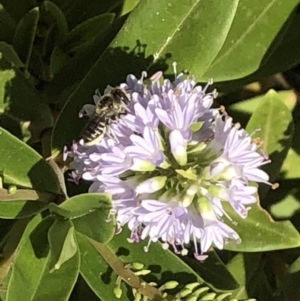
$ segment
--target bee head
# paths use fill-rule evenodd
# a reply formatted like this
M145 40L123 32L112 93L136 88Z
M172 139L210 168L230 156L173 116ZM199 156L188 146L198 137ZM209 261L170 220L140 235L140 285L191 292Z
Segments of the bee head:
M112 89L110 93L111 93L112 96L120 102L125 103L127 105L130 101L129 97L126 94L126 92L119 88L115 88L113 89Z

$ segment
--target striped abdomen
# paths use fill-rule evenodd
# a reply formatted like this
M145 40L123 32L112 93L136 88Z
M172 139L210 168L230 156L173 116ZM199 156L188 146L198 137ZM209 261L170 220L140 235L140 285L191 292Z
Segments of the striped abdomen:
M100 114L94 113L90 118L89 120L83 129L81 135L80 135L82 140L83 139L84 144L88 146L89 145L93 145L99 142L103 137L106 132L109 121L105 116L104 114L98 115Z

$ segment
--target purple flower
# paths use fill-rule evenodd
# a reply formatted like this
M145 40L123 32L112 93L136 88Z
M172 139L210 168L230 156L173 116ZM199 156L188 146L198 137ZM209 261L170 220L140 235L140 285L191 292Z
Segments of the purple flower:
M223 208L224 202L228 202L239 217L246 218L250 205L256 202L257 187L249 186L249 181L268 183L269 176L259 168L270 161L259 153L259 143L255 143L249 134L231 119L223 110L211 109L212 101L218 95L215 91L207 93L211 80L204 88L195 85L195 79L182 73L177 75L174 69L175 79L173 83L162 78L162 72L158 72L150 78L151 82L147 87L144 83L145 71L140 79L128 74L126 83L119 85L128 93L131 100L128 109L128 114L110 127L116 139L106 136L96 145L86 147L75 143L70 151L65 153L74 158L71 164L73 181L78 183L79 177L92 182L89 192L105 192L112 195L113 207L111 214L115 214L119 230L126 224L131 231L130 242L137 242L148 239L145 251L149 249L151 242L162 241L164 249L171 246L175 251L184 255L187 251L185 245L193 241L196 258L201 259L211 246L222 249L228 240L240 243L238 232L233 229L235 225ZM94 109L93 105L85 105L80 115L91 115ZM100 92L94 97L95 103L99 100Z

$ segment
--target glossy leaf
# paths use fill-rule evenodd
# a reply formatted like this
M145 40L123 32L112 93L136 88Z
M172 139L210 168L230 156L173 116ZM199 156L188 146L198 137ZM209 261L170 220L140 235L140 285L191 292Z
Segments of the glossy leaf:
M300 145L299 135L300 131L300 125L297 121L297 119L295 119L295 133L293 138L292 145L283 164L281 171L283 175L284 179L295 179L300 178L300 172L299 168L295 168L295 166L299 166L300 162L300 157L299 153ZM300 186L296 184L297 188L298 187Z
M6 239L5 246L2 252L0 262L0 287L5 283L6 286L8 280L10 271L12 266L12 264L17 248L21 246L28 237L29 233L33 230L40 221L41 218L38 214L34 219L26 218L16 221L8 230L6 227ZM1 224L1 230L4 230L3 225L3 221ZM1 243L3 242L1 238Z
M109 250L114 254L125 264L136 262L144 263L144 269L151 269L151 275L145 278L160 284L170 280L175 280L179 282L181 287L185 284L193 282L198 282L203 283L203 280L190 268L184 263L178 257L167 250L163 250L160 244L153 243L148 254L143 251L144 243L134 244L129 244L125 239L129 235L128 231L124 231L113 239L108 245ZM109 266L99 253L96 250L81 234L77 236L81 257L81 274L94 292L102 300L110 300L114 298L113 290L115 286L115 282L116 274L113 272L111 277L107 272ZM127 300L125 287L122 285L124 291L120 300ZM119 265L112 260L109 265L118 266ZM104 284L106 289L101 289ZM123 264L120 266L123 268Z
M46 11L50 13L55 20L57 25L58 31L58 43L61 43L64 39L68 32L68 24L66 19L63 13L58 6L54 3L46 0L46 1L43 2L43 5Z
M274 191L271 190L267 195L265 201L268 206L268 210L275 219L283 220L284 219L290 219L294 216L296 216L300 209L299 196L299 190L298 179L296 179L294 185L297 187L291 188L284 188L280 187ZM296 228L298 223L294 223L294 225ZM294 165L297 166L299 165Z
M56 46L53 50L51 54L50 63L50 76L52 77L60 71L64 66L66 64L70 61L71 57L60 47L62 46Z
M52 223L51 219L44 219L31 234L29 237L18 251L14 261L14 267L7 289L7 301L23 300L32 301L44 300L45 301L62 300L60 301L68 300L78 275L79 267L79 257L78 253L65 263L60 269L50 273L50 257L49 246L47 240L47 232Z
M114 218L112 217L110 221L107 221L111 208L111 201L107 194L95 193L87 193L72 197L63 203L58 207L51 206L51 210L57 214L72 219L73 225L74 223L75 230L99 242L105 242L110 240L113 236L115 231L115 227Z
M67 219L56 218L54 222L51 226L48 233L48 238L50 249L51 254L50 271L51 273L56 270L60 269L62 265L73 257L77 252L77 243L74 236L74 228L71 221Z
M42 211L46 209L47 209L48 205L46 202L32 201L18 200L20 201L10 201L8 202L0 201L0 218L7 219L21 219L27 217L33 216Z
M236 103L230 106L230 111L235 111L237 115L238 114L249 114L249 116L253 114L257 108L261 105L264 100L266 96L267 95L262 95L264 96L260 96L252 98L239 102ZM291 91L284 91L276 92L278 100L282 101L288 108L291 112L294 109L297 103L297 96L294 91L290 90Z
M55 174L49 165L44 161L40 155L27 145L7 132L6 130L0 128L0 155L2 159L0 162L0 169L3 179L3 183L16 185L21 187L32 188L37 190L53 192L54 193L60 193L60 188L59 183Z
M144 1L139 3L127 20L123 28L107 50L99 59L90 72L70 97L55 126L53 137L53 151L59 151L63 144L77 138L78 133L82 127L82 123L78 123L78 112L89 98L92 103L92 94L99 85L101 92L108 83L112 85L117 85L124 81L128 73L133 73L137 76L145 69L168 70L172 73L171 63L175 61L180 62L179 69L187 69L200 81L206 81L208 77L212 77L216 80L226 80L242 76L250 73L257 69L267 49L296 4L297 0L289 0L284 3L278 0L270 2L266 0L253 2L227 0L222 2L215 0L208 3L196 0L182 1L170 6L168 0ZM66 128L65 121L73 120L74 127ZM253 38L262 37L255 47L253 44ZM253 55L247 57L246 52L251 47ZM270 27L262 25L268 20ZM153 56L157 58L153 67ZM249 22L252 24L249 31ZM246 54L241 56L241 51ZM236 43L232 44L233 39Z
M214 288L215 290L230 291L237 289L239 285L236 280L231 273L230 273L225 265L214 250L212 250L207 254L208 256L205 260L201 262L195 259L188 256L182 257L182 260L190 266L196 273L202 277L206 284Z
M250 254L245 253L243 254L239 253L231 259L229 263L226 265L229 270L241 286L233 292L233 296L239 300L241 299L245 299L254 295L257 281L257 276L261 270L262 261L261 254L257 253Z
M225 210L233 220L237 222L235 228L229 221L228 225L234 229L239 234L241 239L241 243L237 244L231 241L223 247L228 250L244 252L261 252L285 249L295 248L300 246L300 235L290 221L274 222L267 212L257 206L252 206L246 219L242 219L236 215L228 205L229 204L223 204Z
M263 145L262 147L265 153L270 156L271 163L264 166L264 170L270 175L270 183L276 180L279 172L289 149L291 145L294 129L293 121L291 113L286 105L281 100L280 94L279 94L272 90L265 95L261 97L261 104L255 111L253 115L252 115L246 128L249 133L253 133L257 129L262 129L253 135L253 137L259 137L263 140ZM269 189L269 187L263 186L259 193L261 199L264 197Z
M3 6L7 11L14 19L14 20L18 21L31 9L36 5L36 1L34 0L18 1L20 0L1 0L1 3Z
M34 8L24 16L20 21L17 26L13 39L13 43L14 48L25 65L26 70L27 69L31 55L33 45L35 36L36 35L37 25L39 17L39 8Z
M0 41L8 43L11 43L14 32L16 27L16 23L12 18L11 16L3 6L4 5L0 4Z
M108 83L112 85L117 85L124 81L128 73L134 72L137 76L152 63L152 59L145 60L147 56L158 53L158 57L170 52L168 47L171 41L180 44L180 49L189 49L190 56L185 53L185 57L191 57L198 67L203 70L213 53L216 55L220 49L228 31L234 14L237 1L227 0L221 2L217 0L210 1L208 7L204 2L196 0L181 1L174 5L168 5L169 1L147 0L141 2L132 13L115 39L94 66L90 72L68 101L55 126L53 136L53 149L57 151L61 149L63 143L69 142L77 138L76 134L80 131L82 124L78 123L78 113L81 108L92 96L96 88L100 85L100 90L104 89ZM212 16L208 17L209 12L213 12L217 17L218 22L211 23ZM66 118L73 120L74 127L65 127ZM208 24L212 24L208 33L199 35L203 28L207 28ZM158 60L164 70L166 66L163 60ZM194 57L196 49L201 58ZM197 18L200 10L202 15L207 17ZM183 60L183 68L189 68ZM193 31L185 30L193 26ZM185 35L184 44L181 36ZM201 52L199 45L204 45ZM209 49L205 45L212 45ZM142 47L145 42L147 47ZM215 39L217 33L219 38ZM155 39L152 38L155 32Z
M298 257L290 266L288 270L288 271L290 274L295 273L296 273L300 272L300 257Z
M287 28L282 29L284 35L279 41L276 46L276 47L265 60L264 64L260 68L256 73L255 71L253 78L260 78L264 77L280 72L285 71L294 66L300 62L299 54L300 48L300 33L297 29L299 28L300 24L300 15L297 10L292 20L286 24L285 24Z
M111 13L107 13L92 18L82 23L77 26L67 35L65 40L63 44L63 49L70 54L74 54L86 48L91 44L92 44L97 37L102 35L105 30L111 25L114 19L115 15Z
M141 0L124 0L122 6L122 10L120 14L121 16L129 13L135 8L140 1Z
M122 5L123 0L108 0L99 2L98 0L90 0L87 6L82 0L67 0L64 5L59 0L55 0L64 12L69 24L71 29L75 28L75 27L84 22L90 19L100 15L106 13L114 12L116 8Z
M24 67L24 64L20 59L17 53L16 53L14 48L10 45L4 42L0 42L0 51L4 56L7 60L14 64L15 67L20 68L20 67Z
M283 1L277 0L270 1L266 0L257 0L249 2L245 0L239 1L236 13L225 42L220 51L204 74L203 79L210 77L214 78L216 81L233 79L242 77L250 74L257 70L278 46L279 41L275 41L275 38L281 39L283 34L281 31L283 26L291 14L298 4L296 0ZM251 49L251 55L249 55L249 49Z
M50 204L49 208L51 212L63 217L70 219L75 219L98 210L107 210L111 209L111 199L110 195L103 193L88 193L84 194L77 195L68 199L64 202L58 206L55 204Z
M53 118L49 107L45 104L40 103L40 100L36 90L32 87L16 67L11 63L7 61L7 59L0 55L0 116L0 125L8 130L18 137L27 141L34 142L39 140L42 132L52 126L53 122Z
M105 262L101 256L84 235L77 233L76 237L80 251L80 261L81 259L80 273L84 279L96 295L102 300L112 300L116 297L113 293L114 287L115 287L116 275L109 275L108 273L109 265ZM129 301L125 294L122 294L120 301ZM102 288L105 284L105 289Z
M55 64L51 68L55 67L56 69L55 75L48 87L44 91L43 95L48 103L59 103L64 104L68 98L77 87L78 85L90 70L116 34L120 29L124 22L124 17L116 20L107 32L103 38L103 34L94 41L85 51L78 53L73 57L69 59L63 50L56 50L59 52L54 55L52 52L53 57L51 57L51 64ZM59 65L61 61L65 65Z

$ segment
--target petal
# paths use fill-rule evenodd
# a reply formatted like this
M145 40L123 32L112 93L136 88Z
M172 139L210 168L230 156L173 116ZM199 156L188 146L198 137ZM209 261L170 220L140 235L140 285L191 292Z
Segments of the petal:
M174 129L175 127L174 123L171 117L165 110L158 108L157 109L156 107L155 112L157 116L163 124L164 124L170 129Z

